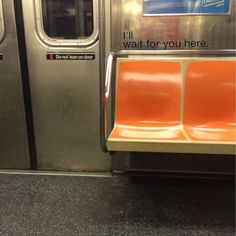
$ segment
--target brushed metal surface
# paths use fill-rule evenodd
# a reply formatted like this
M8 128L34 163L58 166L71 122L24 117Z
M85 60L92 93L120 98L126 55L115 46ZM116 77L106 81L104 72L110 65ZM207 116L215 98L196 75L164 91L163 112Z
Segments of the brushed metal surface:
M143 0L116 0L112 5L112 51L116 52L120 50L163 50L216 50L235 49L235 0L232 0L231 12L227 15L201 15L159 16L143 16ZM188 41L205 41L207 45L199 45L188 47L189 45ZM142 41L142 45L138 45L128 48L124 46L124 42L139 42ZM178 44L174 43L173 47L167 46L166 48L164 42L173 41ZM131 38L130 40L127 34L125 40L123 33L132 32ZM151 41L153 41L153 47L149 46ZM158 46L154 43L159 41ZM149 40L149 44L148 46L147 40Z
M25 115L23 95L22 84L21 78L16 31L13 2L12 0L3 0L3 4L5 27L5 35L4 39L0 45L0 51L4 59L0 61L0 168L22 169L26 169L30 168L30 161L29 156L27 135ZM4 18L1 14L0 19Z
M111 162L110 158L100 150L99 137L99 41L95 41L92 46L87 47L69 46L65 46L55 47L49 46L37 36L36 21L36 16L33 1L27 1L23 1L24 21L27 38L26 39L28 60L31 88L33 111L36 139L36 145L39 169L69 170L84 171L103 171L110 170ZM95 52L95 60L87 61L58 61L54 60L50 61L46 60L46 52L67 53L73 52L82 53ZM93 2L98 4L97 0ZM98 20L97 16L94 20Z

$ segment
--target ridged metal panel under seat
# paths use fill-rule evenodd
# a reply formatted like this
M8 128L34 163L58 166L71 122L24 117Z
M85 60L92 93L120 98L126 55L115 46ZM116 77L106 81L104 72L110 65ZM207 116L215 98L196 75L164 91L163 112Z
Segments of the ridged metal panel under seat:
M135 152L130 154L129 161L129 171L165 171L182 172L205 173L235 174L235 157L232 155L221 155L201 154L197 154L165 153L143 153Z

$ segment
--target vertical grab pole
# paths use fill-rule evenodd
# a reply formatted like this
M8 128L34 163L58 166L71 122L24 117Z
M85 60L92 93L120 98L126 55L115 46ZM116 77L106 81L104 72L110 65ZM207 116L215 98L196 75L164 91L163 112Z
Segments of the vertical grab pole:
M105 109L106 107L106 102L109 98L110 96L111 82L112 68L113 64L113 60L114 56L112 52L111 52L108 57L107 62L106 72L105 79ZM106 112L106 109L105 110Z
M106 61L105 55L106 55L105 49L106 39L105 34L106 36L105 19L105 0L100 0L99 3L99 45L100 52L99 50L100 56L100 144L103 152L107 152L106 142L108 137L108 128L107 130L108 125L107 124L108 120L107 116L109 99L110 98L111 82L112 73L113 65L113 61L114 57L113 53L110 53Z
M105 6L104 1L106 0L100 0L99 3L99 57L100 55L99 65L100 77L99 75L100 93L100 142L101 148L103 152L107 152L106 141L106 136L105 117L105 98L104 93L105 95L105 80L104 82L105 76Z
M111 84L112 75L113 63L114 56L112 52L111 52L108 57L107 62L106 70L105 81L105 85L104 98L105 96L104 103L104 127L105 141L107 140L108 136L108 127L107 123L109 118L107 116L109 100L110 96Z

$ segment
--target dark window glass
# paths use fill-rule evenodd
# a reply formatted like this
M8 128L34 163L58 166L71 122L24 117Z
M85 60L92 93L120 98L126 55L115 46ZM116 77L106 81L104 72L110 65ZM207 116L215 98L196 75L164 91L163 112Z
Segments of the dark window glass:
M81 39L89 37L93 32L93 0L42 0L43 16L43 23L45 32L49 37L59 39Z

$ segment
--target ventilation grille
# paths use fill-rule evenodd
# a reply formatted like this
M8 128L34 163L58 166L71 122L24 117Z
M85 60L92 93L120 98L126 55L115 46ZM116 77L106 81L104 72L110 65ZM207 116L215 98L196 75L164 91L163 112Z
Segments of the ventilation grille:
M214 173L235 174L235 157L232 155L222 155L200 154L192 154L158 153L131 153L131 155L129 158L129 171L168 171L183 172L192 172L197 173L195 172L206 173Z

